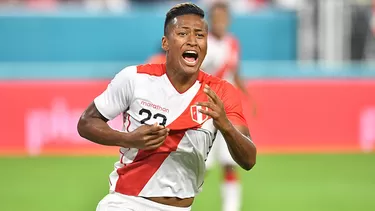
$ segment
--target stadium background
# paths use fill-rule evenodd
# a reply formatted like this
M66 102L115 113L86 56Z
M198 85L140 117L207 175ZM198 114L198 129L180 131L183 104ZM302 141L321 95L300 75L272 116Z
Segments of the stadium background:
M318 13L320 24L306 27L306 15L310 7L300 7L271 3L245 11L234 8L231 32L239 37L242 48L241 73L247 81L247 85L253 101L244 98L246 115L253 138L259 150L258 164L251 172L240 171L243 184L243 210L265 211L272 210L375 210L375 155L375 74L371 49L373 35L368 28L364 46L359 38L352 39L359 34L353 13L357 7L370 11L370 4L361 7L337 2L333 4L320 3ZM147 5L132 4L122 11L93 11L74 4L42 6L35 4L0 4L0 113L4 120L0 122L0 210L56 210L94 210L97 203L108 191L107 177L117 159L118 149L95 145L79 137L76 131L76 123L82 111L106 86L109 81L119 70L128 65L142 63L159 49L159 44L163 31L164 15L168 8L166 3ZM207 178L203 191L196 200L193 210L220 210L219 180L221 171L217 167ZM116 128L121 129L121 120L117 119L109 123ZM345 18L351 18L349 25ZM356 49L362 45L362 52Z

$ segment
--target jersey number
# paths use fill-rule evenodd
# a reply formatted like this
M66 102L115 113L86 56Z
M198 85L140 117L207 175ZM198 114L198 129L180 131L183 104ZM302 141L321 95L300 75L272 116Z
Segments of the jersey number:
M139 111L139 115L142 115L143 117L144 113L146 117L140 121L141 124L145 124L145 122L151 119L151 117L155 119L159 119L158 118L162 120L160 124L159 122L160 125L165 126L167 121L167 117L165 115L158 113L157 113L153 115L150 110L146 109L145 110L144 108Z

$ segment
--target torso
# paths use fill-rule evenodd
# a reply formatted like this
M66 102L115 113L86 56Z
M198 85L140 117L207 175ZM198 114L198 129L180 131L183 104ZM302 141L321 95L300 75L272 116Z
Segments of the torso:
M203 85L207 83L219 96L223 89L222 80L201 72L199 78L191 88L182 94L175 90L165 73L165 64L159 65L147 65L135 67L138 72L134 81L134 91L129 108L124 114L124 132L131 132L142 124L152 124L157 122L171 129L170 134L162 146L155 150L147 151L130 148L120 148L120 161L115 164L115 170L110 174L111 191L129 195L143 197L159 203L180 207L187 207L191 205L197 193L201 192L205 173L205 161L211 148L216 132L212 119L198 112L199 107L194 104L199 101L207 101L207 97L203 90Z

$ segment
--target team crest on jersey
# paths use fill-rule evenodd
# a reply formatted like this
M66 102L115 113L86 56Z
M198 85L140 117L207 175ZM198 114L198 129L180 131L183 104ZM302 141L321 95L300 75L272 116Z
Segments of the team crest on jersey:
M192 120L195 122L199 123L197 124L202 124L204 122L208 119L208 116L207 115L200 112L199 111L200 109L207 110L209 109L207 107L203 107L198 105L192 105L190 108Z

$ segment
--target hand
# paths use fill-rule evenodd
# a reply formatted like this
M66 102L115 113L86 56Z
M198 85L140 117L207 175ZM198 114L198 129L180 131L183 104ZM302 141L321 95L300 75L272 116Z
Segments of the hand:
M231 126L231 124L226 115L223 102L221 100L211 88L207 85L205 85L204 92L207 94L208 98L208 102L198 102L197 105L203 106L208 108L210 109L206 110L201 109L198 111L209 116L213 119L214 126L219 130L222 131L220 132L227 131Z
M130 136L129 139L133 148L141 149L146 150L152 150L156 149L161 146L164 142L169 133L169 129L156 123L152 125L143 125L139 127L135 130L129 133Z

